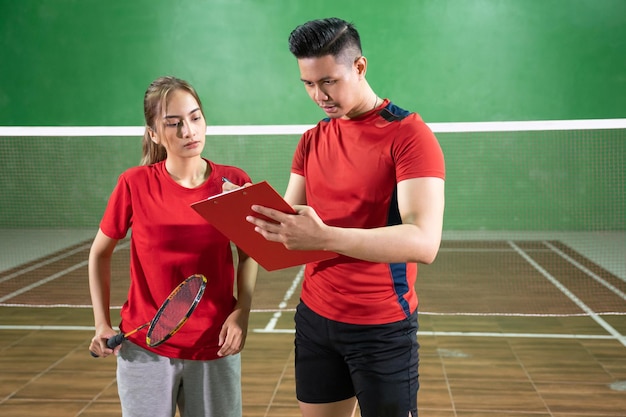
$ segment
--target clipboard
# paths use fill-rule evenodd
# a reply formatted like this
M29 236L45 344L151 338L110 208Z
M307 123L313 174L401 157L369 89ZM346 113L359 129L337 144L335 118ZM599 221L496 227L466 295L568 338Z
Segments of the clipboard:
M266 240L263 236L254 230L254 225L245 220L246 216L251 215L262 218L264 217L250 209L253 204L260 205L281 211L285 213L296 214L293 209L266 180L247 187L244 187L222 193L192 204L191 207L236 245L254 259L267 271L277 270L312 262L334 258L339 255L333 252L318 250L289 250L281 243Z

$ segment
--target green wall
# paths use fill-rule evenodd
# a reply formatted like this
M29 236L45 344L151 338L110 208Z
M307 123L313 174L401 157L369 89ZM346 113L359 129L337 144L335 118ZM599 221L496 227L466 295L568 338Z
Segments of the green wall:
M296 25L313 18L337 16L354 22L362 34L365 54L370 62L368 77L375 90L400 105L420 113L430 122L608 118L623 117L626 109L626 24L626 1L620 0L413 0L379 1L341 0L207 0L201 1L117 0L107 1L85 0L0 0L0 39L2 50L0 72L0 125L137 125L142 123L140 99L150 81L161 74L175 74L192 82L204 98L209 120L215 124L298 124L315 122L322 116L303 91L295 61L287 51L287 36Z
M172 74L191 81L202 97L208 122L215 125L279 124L313 124L324 116L303 91L295 60L287 50L287 36L296 25L313 18L336 16L355 22L362 35L364 51L369 60L368 80L378 94L422 115L427 122L441 122L621 118L626 117L626 0L405 0L390 2L339 1L251 0L159 1L30 0L21 2L0 0L0 126L133 126L142 125L142 96L148 84L159 75ZM623 130L587 133L458 135L438 134L448 162L446 230L625 230L626 211L624 197L625 136ZM0 227L95 227L119 172L139 162L139 138L0 138ZM241 165L257 180L267 179L283 192L296 137L210 137L205 155L219 162Z

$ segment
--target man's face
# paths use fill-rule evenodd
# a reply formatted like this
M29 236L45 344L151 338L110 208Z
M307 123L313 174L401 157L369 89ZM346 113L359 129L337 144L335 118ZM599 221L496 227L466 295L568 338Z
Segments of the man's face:
M365 74L363 57L357 59L351 65L337 60L333 55L327 55L322 57L298 59L301 79L308 94L315 103L322 108L329 118L349 118L359 112L357 107L361 104L360 82Z

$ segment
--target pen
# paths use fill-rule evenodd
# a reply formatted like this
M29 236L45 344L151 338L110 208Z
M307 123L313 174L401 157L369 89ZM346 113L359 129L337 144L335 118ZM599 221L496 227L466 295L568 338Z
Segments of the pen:
M231 181L227 178L223 176L222 177L222 181L225 182L232 183L232 181Z

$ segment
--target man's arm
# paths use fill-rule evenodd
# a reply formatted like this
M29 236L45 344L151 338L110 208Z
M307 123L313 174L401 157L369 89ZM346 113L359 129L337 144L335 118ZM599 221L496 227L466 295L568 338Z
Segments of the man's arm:
M302 176L297 174L291 173L288 184L287 189L285 193L284 199L292 206L299 205L305 205L306 201L305 178Z
M399 210L403 223L399 225L369 229L343 228L330 228L325 237L327 242L326 249L359 259L377 262L418 262L427 264L433 262L440 246L443 223L444 199L444 180L437 178L418 178L402 181L397 185Z
M444 180L437 178L418 178L401 181L397 186L398 206L403 223L399 225L369 229L332 227L323 223L317 214L311 207L298 205L304 198L304 177L292 174L285 198L297 211L298 215L288 215L268 208L253 206L254 210L275 220L280 224L265 221L251 216L247 220L257 226L256 230L269 240L281 242L289 249L321 249L335 252L366 261L391 263L398 262L410 262L431 263L436 257L441 240L444 208Z

